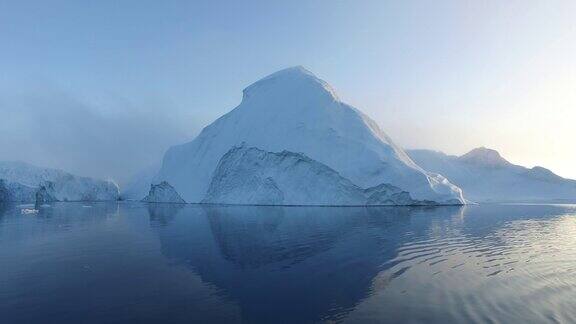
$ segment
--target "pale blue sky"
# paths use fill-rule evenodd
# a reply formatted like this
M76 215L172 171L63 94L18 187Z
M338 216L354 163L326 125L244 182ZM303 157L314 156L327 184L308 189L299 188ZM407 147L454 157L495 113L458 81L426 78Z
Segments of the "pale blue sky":
M342 99L371 115L402 147L431 148L458 155L478 146L494 147L515 163L546 166L565 176L576 177L576 151L574 147L576 112L576 1L531 0L369 1L54 1L0 0L0 109L5 117L0 120L0 160L23 160L42 165L61 167L77 173L121 179L158 159L167 146L191 139L203 126L239 104L243 87L283 67L303 65L333 85Z

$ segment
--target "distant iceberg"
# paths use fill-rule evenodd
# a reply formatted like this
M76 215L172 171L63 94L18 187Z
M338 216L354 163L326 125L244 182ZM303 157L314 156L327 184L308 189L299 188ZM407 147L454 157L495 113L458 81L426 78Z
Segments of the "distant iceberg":
M33 202L37 201L37 193L40 192L40 200L63 201L110 201L117 200L119 196L119 189L117 185L110 181L97 180L92 178L76 176L61 170L37 167L23 162L0 162L0 201Z
M185 203L185 202L169 183L165 181L158 184L152 184L150 187L149 194L142 200L143 202L158 203Z
M527 202L576 201L576 181L563 178L542 167L527 168L522 166L512 164L501 156L497 151L482 147L473 150L461 156L454 156L431 150L411 150L407 151L411 158L422 167L427 170L445 175L450 181L462 188L467 198L477 202Z

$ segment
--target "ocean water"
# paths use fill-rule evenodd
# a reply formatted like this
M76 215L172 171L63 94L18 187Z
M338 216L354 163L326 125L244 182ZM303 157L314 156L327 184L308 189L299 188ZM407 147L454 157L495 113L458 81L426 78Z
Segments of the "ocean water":
M576 322L576 205L482 205L461 207L413 208L216 207L185 205L126 203L57 203L30 213L22 212L30 206L0 205L0 323L311 323L316 322L371 323L479 323Z

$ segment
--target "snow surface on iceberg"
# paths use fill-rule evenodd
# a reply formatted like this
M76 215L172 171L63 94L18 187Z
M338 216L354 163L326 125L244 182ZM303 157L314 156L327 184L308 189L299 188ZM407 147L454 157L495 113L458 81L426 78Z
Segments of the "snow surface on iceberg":
M235 204L276 205L420 205L434 204L431 202L417 201L411 198L409 193L390 185L384 184L366 189L360 188L331 168L302 154L285 151L278 153L268 152L252 147L234 147L223 156L217 167L203 203Z
M503 158L497 151L481 147L473 150L459 157L429 150L412 150L406 151L416 163L427 170L440 173L462 189L467 199L478 202L522 202L555 201L559 200L576 201L576 181L560 177L549 170L541 167L535 167L531 169L513 164Z
M300 152L338 172L341 176L363 189L387 183L409 192L413 199L423 201L434 201L438 203L464 203L461 190L439 175L427 173L410 159L371 119L356 109L340 101L331 87L302 67L293 67L272 74L246 88L240 105L208 126L191 142L170 148L164 157L162 167L154 181L167 180L189 202L200 202L207 193L215 169L222 156L232 148L242 143L269 152Z
M100 201L117 200L119 195L118 186L110 181L106 181L98 180L86 177L81 177L70 174L61 170L44 168L37 167L23 162L0 162L0 179L4 179L8 183L16 183L28 187L35 188L36 192L42 186L50 182L53 187L53 192L54 198L60 201ZM35 191L32 199L27 201L34 201L35 199Z
M141 201L145 202L158 203L185 203L185 202L169 183L164 181L158 184L151 184L149 194Z

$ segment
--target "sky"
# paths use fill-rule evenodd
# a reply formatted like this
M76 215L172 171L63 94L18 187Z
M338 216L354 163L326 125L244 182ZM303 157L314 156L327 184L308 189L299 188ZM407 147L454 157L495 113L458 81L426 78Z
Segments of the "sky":
M158 163L167 147L191 140L205 126L240 103L243 88L276 70L301 64L332 85L341 99L367 113L400 145L406 148L428 148L458 155L480 146L496 149L511 162L531 167L539 164L565 177L576 178L576 19L576 2L572 0L541 0L335 1L150 1L144 0L54 1L0 0L0 160L20 160L47 167L57 167L77 174L124 181L142 169Z

